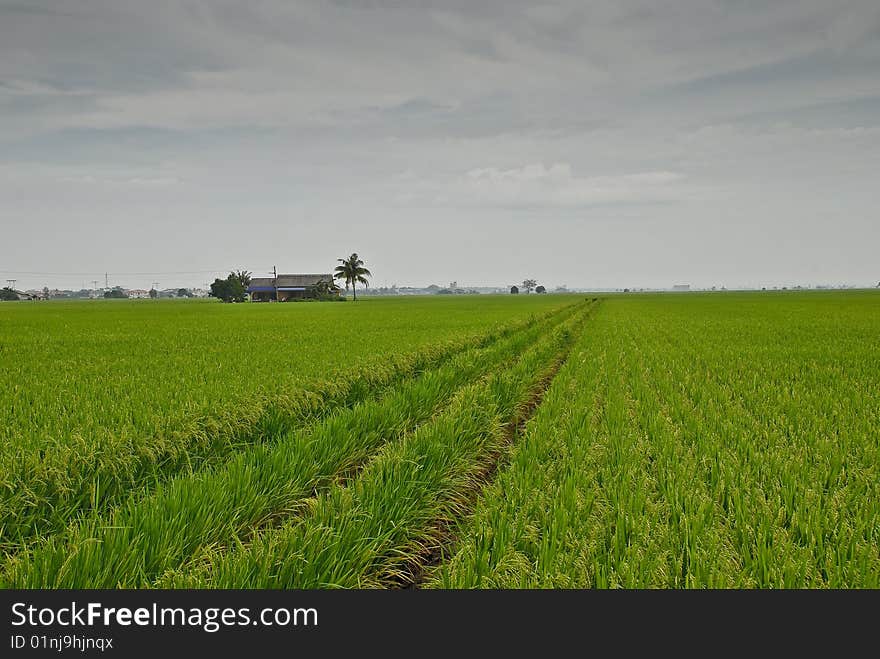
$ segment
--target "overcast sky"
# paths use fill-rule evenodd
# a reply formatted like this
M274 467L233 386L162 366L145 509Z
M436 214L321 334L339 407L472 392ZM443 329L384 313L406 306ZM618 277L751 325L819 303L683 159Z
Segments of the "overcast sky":
M356 250L373 270L373 285L508 285L529 276L548 286L582 287L747 286L830 283L875 284L880 280L880 1L724 0L520 2L498 1L168 2L0 0L0 279L18 278L17 287L78 287L108 271L111 284L139 287L204 284L221 270L319 272L331 270L337 258Z

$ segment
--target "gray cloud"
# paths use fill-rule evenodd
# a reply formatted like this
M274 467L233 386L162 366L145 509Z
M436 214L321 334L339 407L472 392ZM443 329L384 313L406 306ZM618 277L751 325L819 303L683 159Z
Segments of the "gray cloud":
M314 269L353 249L373 256L373 271L400 282L445 281L504 283L522 277L520 272L503 272L442 227L457 227L506 264L527 260L534 275L571 285L661 285L683 279L705 284L829 280L867 283L879 277L867 245L879 239L872 198L880 147L880 5L872 1L787 0L773 3L726 1L480 2L167 2L4 2L0 1L0 218L12 240L0 247L0 258L7 268L33 272L34 261L52 261L54 271L82 272L84 262L99 263L98 270L180 271L182 262L250 267L276 261L294 269ZM154 239L134 240L150 222L179 227L173 247L156 251ZM599 251L583 268L568 268L585 242ZM405 255L414 249L424 255L415 263ZM762 240L739 240L754 230ZM106 237L93 229L114 227Z

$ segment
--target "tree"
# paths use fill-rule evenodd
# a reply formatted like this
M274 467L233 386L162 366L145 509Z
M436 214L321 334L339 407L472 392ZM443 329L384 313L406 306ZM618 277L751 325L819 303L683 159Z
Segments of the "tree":
M151 299L157 299L158 297L158 292L155 288L151 288L149 292L149 295Z
M522 282L522 286L526 291L526 293L530 293L534 289L536 285L536 280L532 279L526 279Z
M191 298L192 294L188 289L184 288L180 288L177 292L177 297L182 297Z
M210 296L215 297L227 303L236 302L244 302L247 298L247 294L238 273L230 272L226 279L221 279L217 278L210 286Z
M20 299L17 293L12 289L8 287L4 287L0 292L0 301L17 301Z
M217 298L225 302L231 302L231 296L229 290L229 283L227 279L216 278L214 282L210 286L209 296Z
M252 273L248 271L242 270L233 271L229 274L235 277L240 283L244 289L248 288L251 282L251 277Z
M104 298L109 299L127 299L129 295L118 286L104 292Z
M346 292L350 285L352 289L355 302L356 300L356 284L361 283L368 287L368 282L366 278L371 276L371 272L367 269L363 267L364 263L359 257L357 253L353 253L346 259L336 259L341 263L335 269L335 273L334 278L345 281Z
M546 289L543 285L539 285L535 290L536 294L541 294L546 293Z
M316 298L325 300L337 298L341 289L333 281L319 280L315 286Z

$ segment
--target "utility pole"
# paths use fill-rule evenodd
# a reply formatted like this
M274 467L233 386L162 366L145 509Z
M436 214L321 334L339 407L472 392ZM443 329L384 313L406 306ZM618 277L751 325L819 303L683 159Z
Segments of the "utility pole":
M156 292L156 296L155 300L159 298L159 293L158 288L159 282L152 282L151 286Z
M277 267L273 265L273 279L274 297L276 302L278 301L277 278Z
M7 279L6 281L9 286L10 289L15 290L15 285L17 281L16 279Z
M108 289L109 287L109 273L105 272L105 289Z
M97 288L98 280L94 280L92 281L93 285L93 288L94 296L97 297Z

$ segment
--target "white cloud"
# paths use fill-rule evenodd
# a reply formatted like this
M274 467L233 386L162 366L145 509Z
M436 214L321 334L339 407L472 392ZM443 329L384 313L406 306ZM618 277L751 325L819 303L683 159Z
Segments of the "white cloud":
M575 206L601 204L681 200L688 194L682 183L685 178L684 174L668 171L652 171L613 175L585 177L577 176L569 163L559 162L546 166L542 161L511 169L485 168L469 170L459 186L461 201L480 204L508 206Z
M171 176L148 176L116 177L87 175L79 175L65 176L58 179L60 181L66 183L93 185L98 185L156 187L161 187L179 185L184 182L179 178Z
M463 2L241 2L196 0L162 6L125 0L78 3L76 8L32 10L38 0L0 7L0 221L10 225L0 260L24 269L36 259L78 272L82 259L112 254L112 234L81 232L80 224L138 231L145 217L192 230L177 232L177 254L131 244L127 261L141 269L179 270L190 254L228 254L230 268L244 258L255 264L313 255L315 242L299 238L358 218L357 250L385 252L388 276L421 277L404 256L450 221L493 237L480 248L518 254L573 285L643 275L645 284L678 280L677 264L700 258L706 277L722 266L803 273L811 247L826 248L837 235L849 242L824 262L853 278L876 271L875 179L879 166L880 4L875 0L780 0L776 3L635 0ZM467 254L461 243L432 241L443 267L456 270L454 278L489 281L498 275L488 259ZM578 238L601 244L593 273L565 271L564 253L578 248ZM566 240L549 231L543 249L533 233L505 232L506 226L558 221ZM244 217L253 237L291 230L290 239L241 243ZM46 241L47 230L71 225L71 240ZM201 222L211 222L213 247L196 234Z

